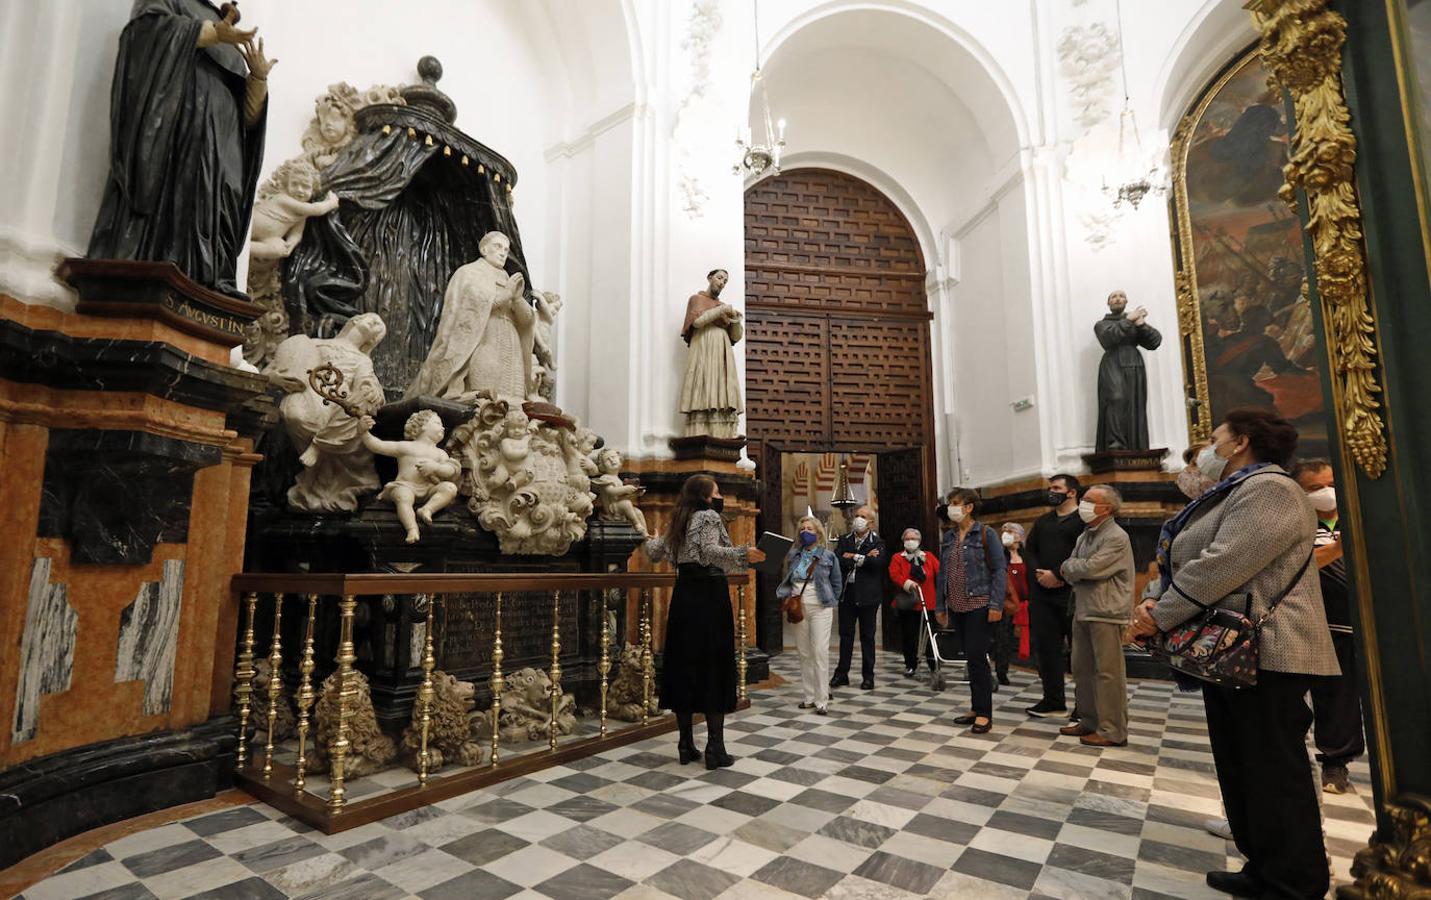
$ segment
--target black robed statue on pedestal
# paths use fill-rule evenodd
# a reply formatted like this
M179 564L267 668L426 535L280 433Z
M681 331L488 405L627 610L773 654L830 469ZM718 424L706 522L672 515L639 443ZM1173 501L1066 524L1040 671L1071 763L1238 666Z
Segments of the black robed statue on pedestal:
M107 185L87 254L90 259L172 261L182 273L201 285L243 297L235 285L236 261L246 236L262 155L267 102L266 77L274 62L266 59L255 31L237 29L237 4L227 3L221 10L204 0L138 0L120 39L111 96L111 155Z
M1153 350L1160 346L1162 337L1159 331L1146 324L1147 310L1141 306L1126 316L1127 296L1119 289L1108 296L1109 314L1094 325L1095 334L1105 352L1100 363L1098 379L1098 414L1096 444L1096 452L1139 450L1149 450L1149 434L1146 408L1148 395L1145 366L1138 348Z

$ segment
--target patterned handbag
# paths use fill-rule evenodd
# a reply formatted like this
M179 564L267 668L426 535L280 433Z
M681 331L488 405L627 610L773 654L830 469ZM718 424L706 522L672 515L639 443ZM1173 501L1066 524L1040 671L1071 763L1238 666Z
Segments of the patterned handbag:
M1149 648L1163 658L1174 672L1220 686L1236 688L1255 686L1257 682L1260 631L1281 601L1300 581L1312 559L1310 555L1286 588L1270 602L1267 612L1256 623L1250 619L1252 594L1243 594L1243 613L1227 608L1231 595L1216 607L1209 607L1187 598L1202 608L1204 613L1149 641Z

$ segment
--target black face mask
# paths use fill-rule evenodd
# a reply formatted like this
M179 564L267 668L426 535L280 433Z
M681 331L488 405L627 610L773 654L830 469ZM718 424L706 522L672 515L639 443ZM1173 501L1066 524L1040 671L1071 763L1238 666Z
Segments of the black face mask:
M715 497L708 500L709 508L719 513L723 511L724 507L724 497Z
M1063 492L1050 490L1046 497L1047 504L1053 507L1061 505L1068 499L1067 494Z

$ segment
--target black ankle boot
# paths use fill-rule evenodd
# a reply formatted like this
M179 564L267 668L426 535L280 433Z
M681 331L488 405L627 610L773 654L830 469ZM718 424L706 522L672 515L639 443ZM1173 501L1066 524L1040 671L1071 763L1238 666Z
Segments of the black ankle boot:
M687 718L683 721L678 720L679 731L678 748L678 758L681 766L700 758L702 752L694 746L693 727L690 719Z
M706 769L712 770L733 765L735 758L726 752L723 740L723 716L707 716L707 723L708 740L704 755Z

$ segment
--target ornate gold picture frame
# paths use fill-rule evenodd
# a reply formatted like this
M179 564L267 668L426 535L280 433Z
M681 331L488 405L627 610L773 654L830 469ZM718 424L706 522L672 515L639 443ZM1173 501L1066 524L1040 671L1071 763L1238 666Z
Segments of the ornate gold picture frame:
M1281 93L1268 85L1267 74L1254 47L1239 55L1207 85L1177 127L1172 142L1173 191L1171 201L1179 329L1188 403L1190 440L1208 440L1212 428L1229 409L1248 406L1271 408L1298 425L1303 456L1322 456L1328 453L1327 420L1318 367L1324 364L1318 352L1307 286L1303 234L1295 213L1280 199L1289 140L1288 111Z

